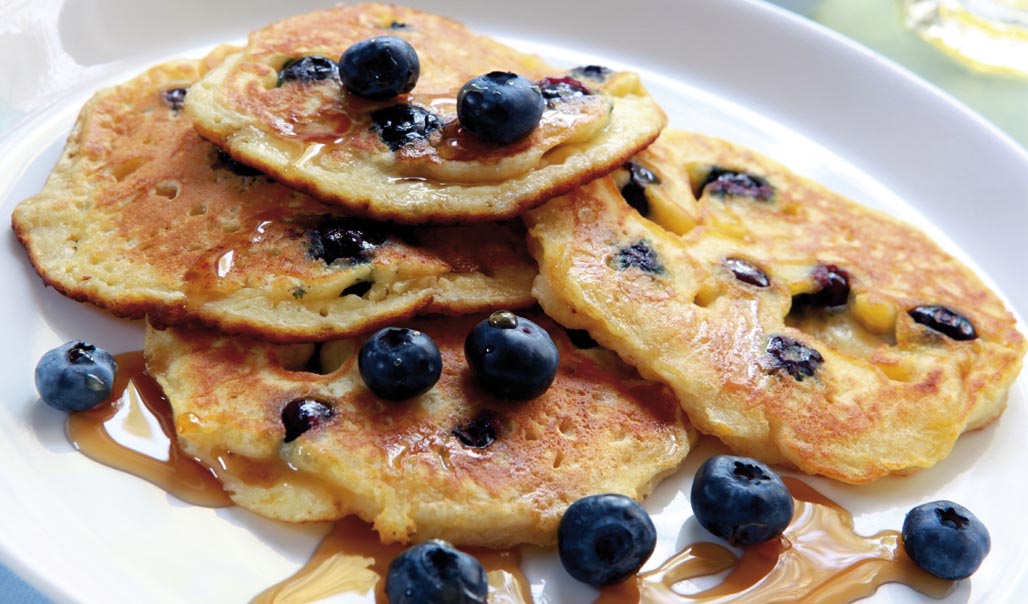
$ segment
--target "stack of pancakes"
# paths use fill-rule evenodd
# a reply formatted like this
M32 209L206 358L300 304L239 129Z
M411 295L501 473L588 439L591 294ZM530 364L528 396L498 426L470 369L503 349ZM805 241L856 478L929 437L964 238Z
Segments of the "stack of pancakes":
M124 317L147 318L146 367L166 391L182 448L218 471L236 504L287 521L329 520L354 513L373 524L385 542L406 542L441 537L462 545L550 544L565 506L589 493L616 492L642 499L686 457L698 428L744 454L855 484L932 465L947 455L958 435L997 418L1026 349L1012 315L978 278L919 231L832 193L745 149L701 135L664 129L666 118L635 74L598 68L558 69L437 16L401 7L372 4L340 7L291 18L251 33L245 48L219 47L200 60L170 62L94 96L86 105L44 190L16 207L12 224L46 284ZM561 352L559 374L548 392L529 402L501 401L474 385L463 357L462 342L474 324L496 309L519 309L548 330ZM492 70L569 83L589 93L551 99L536 131L508 145L486 144L458 126L456 94L465 81ZM335 57L360 40L380 35L404 37L419 53L422 74L413 92L383 102L349 96L337 77L311 82L283 81L279 72L290 62L309 55ZM365 387L356 369L356 352L369 332L384 325L409 326L430 334L443 352L443 377L428 393L399 404L380 400ZM372 114L402 104L434 113L443 127L402 144L383 140ZM289 403L308 398L333 406L333 417L287 443L281 414Z

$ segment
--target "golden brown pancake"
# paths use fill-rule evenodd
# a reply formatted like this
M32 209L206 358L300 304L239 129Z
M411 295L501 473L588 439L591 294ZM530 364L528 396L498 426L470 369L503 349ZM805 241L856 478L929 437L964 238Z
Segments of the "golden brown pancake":
M915 228L849 201L752 152L721 140L670 130L632 162L647 167L657 181L633 192L627 173L596 182L529 213L530 246L541 267L534 291L546 312L567 327L585 330L648 377L670 384L698 431L715 435L738 452L855 484L930 466L947 456L960 433L986 425L1003 411L1006 392L1020 370L1026 342L1000 299L973 273ZM925 315L951 320L951 328L925 319ZM840 272L848 278L848 289L837 284ZM649 220L626 203L626 197L643 210Z
M211 72L191 92L185 104L199 131L238 160L274 176L278 180L361 215L409 223L478 221L510 217L614 169L657 136L666 118L632 72L609 74L596 69L578 78L593 93L552 99L534 133L507 145L485 143L460 127L456 119L456 93L471 78L493 71L514 72L533 81L566 77L568 73L469 30L455 21L405 8L378 3L336 7L290 18L251 33L245 50ZM337 76L317 82L280 81L280 71L288 62L313 55L336 59L354 43L383 34L407 39L419 55L421 76L412 92L387 101L370 101L347 94ZM433 113L440 127L393 148L381 139L372 113L399 105L411 105Z
M337 207L327 206L234 162L195 132L180 103L193 83L235 50L224 46L202 61L177 61L157 67L126 83L100 92L84 106L59 162L41 193L23 202L14 210L13 225L43 281L76 300L92 302L122 316L137 318L147 314L158 324L201 322L228 331L280 341L309 341L351 334L413 313L461 313L500 305L515 307L531 304L530 284L536 270L524 244L523 228L517 223L489 223L473 226L405 228L349 218Z
M442 355L442 377L426 394L399 403L380 400L362 383L355 356L364 338L327 342L319 351L310 345L273 345L201 331L148 329L145 347L147 370L160 382L172 407L180 446L215 470L235 503L265 516L290 521L328 520L354 514L372 523L385 543L442 538L458 544L503 547L519 543L552 544L563 509L578 498L594 493L615 492L642 499L684 459L695 436L667 387L641 379L607 350L575 348L561 328L539 313L527 315L551 333L562 357L554 383L541 397L525 402L504 402L484 392L471 378L463 352L464 338L485 315L415 320L407 325L433 337ZM315 399L332 408L334 415L288 442L281 417L292 400Z

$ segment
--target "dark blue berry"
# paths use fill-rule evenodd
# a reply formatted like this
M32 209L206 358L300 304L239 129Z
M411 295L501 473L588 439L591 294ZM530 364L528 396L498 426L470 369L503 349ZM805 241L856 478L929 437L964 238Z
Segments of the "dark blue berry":
M404 400L425 393L435 385L441 375L442 361L439 350L432 338L424 333L413 329L389 327L376 332L361 347L358 357L359 372L368 388L381 398L394 401Z
M307 431L320 425L335 416L335 409L329 403L315 399L306 398L293 400L284 407L280 417L285 429L284 443L291 442Z
M764 542L779 537L791 521L794 510L793 498L781 478L766 465L754 459L722 455L710 458L703 463L695 475L690 496L694 516L705 529L733 545L742 546Z
M498 435L499 419L494 412L483 411L471 421L455 429L452 433L467 447L484 449L491 445L496 439Z
M377 247L385 243L389 236L381 224L350 217L326 217L318 226L307 233L308 245L308 253L312 258L321 259L328 265L338 259L356 262L365 262L370 260L371 252Z
M620 249L617 253L614 260L615 266L618 270L625 270L631 267L635 267L644 272L652 274L663 274L665 270L659 259L657 253L644 241L641 240L630 245Z
M174 88L162 92L162 99L176 112L180 110L184 107L184 102L189 88Z
M563 101L579 97L593 95L592 91L581 82L571 77L564 77L560 78L545 78L540 80L538 84L542 95L546 101L548 107L552 108L556 105L558 101Z
M941 500L923 504L912 509L907 515L903 524L902 537L904 548L908 556L919 566L931 574L943 579L952 580L964 579L974 573L990 550L991 542L989 532L979 518L964 507L950 501Z
M52 407L64 411L83 411L96 407L111 396L117 363L109 353L93 345L80 341L71 341L49 351L42 356L35 369L35 382L37 390L43 402Z
M515 400L525 400L537 397L547 389L555 378L559 361L559 353L550 336L543 328L531 321L506 311L497 311L476 326L467 337L465 343L465 356L475 378L486 390L500 398Z
M633 162L627 162L624 166L629 175L629 180L621 189L621 193L626 202L643 216L648 216L650 207L645 191L646 187L651 184L660 184L660 179L651 170L640 164Z
M460 89L457 99L457 114L461 126L486 141L499 144L511 143L531 133L538 125L546 105L540 89L527 79L509 72L491 72L472 79Z
M799 294L793 297L793 307L798 309L803 307L826 308L846 305L850 291L849 275L846 271L834 265L818 265L813 270L811 276L818 289L811 293Z
M472 556L454 548L448 543L438 540L432 540L414 546L404 551L391 562L386 578L385 590L389 604L487 604L488 584L486 572L480 562Z
M603 83L614 71L604 66L596 65L587 65L574 68L570 73L574 78L583 78Z
M322 81L333 78L338 73L338 67L335 61L327 57L312 55L288 61L279 72L279 85L293 81L302 83Z
M770 285L770 281L766 273L760 267L742 258L730 257L724 260L725 264L733 274L737 280L761 288L765 288Z
M816 350L790 337L781 335L775 335L770 338L766 350L771 359L774 367L783 369L798 381L802 381L806 377L813 376L824 360L821 354Z
M406 40L393 36L378 36L358 42L345 51L339 60L339 73L344 86L350 94L373 100L385 100L410 91L414 88L420 74L420 63L416 51Z
M417 106L406 104L400 104L375 111L371 115L374 130L378 133L381 140L394 152L398 150L405 145L416 141L426 139L430 133L440 129L442 125L438 117L429 111Z
M762 177L742 172L724 169L714 166L697 189L697 197L705 191L710 194L721 196L740 196L751 197L763 201L770 201L774 195L773 187Z
M977 333L971 321L961 314L945 306L939 305L923 305L912 309L907 313L914 321L941 333L955 340L962 341L977 339Z
M571 504L564 514L558 528L558 552L563 566L570 575L579 581L598 587L619 583L635 574L653 553L656 542L656 530L647 512L636 502L627 496L616 494L590 495Z

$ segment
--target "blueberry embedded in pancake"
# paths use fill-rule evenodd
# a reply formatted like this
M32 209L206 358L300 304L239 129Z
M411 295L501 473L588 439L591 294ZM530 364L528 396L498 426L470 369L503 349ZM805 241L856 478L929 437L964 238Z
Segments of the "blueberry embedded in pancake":
M569 329L581 329L639 369L644 376L670 384L697 430L715 435L741 453L857 484L931 465L946 457L960 433L986 425L1003 411L1006 392L1020 370L1026 342L1002 301L969 270L916 229L845 199L752 152L720 140L684 132L668 131L618 172L526 214L531 249L541 268L534 290L545 311ZM634 165L643 165L655 177L635 188ZM658 263L664 272L640 270Z
M539 312L525 316L550 334L559 351L560 362L553 382L537 397L523 402L497 398L477 383L464 357L464 339L488 313L446 318L419 319L401 325L431 337L443 359L441 377L427 392L402 401L385 400L375 395L361 379L358 357L364 336L328 342L318 352L309 344L275 345L198 330L148 328L145 347L148 372L158 380L172 406L180 446L216 470L235 503L262 515L289 521L330 520L354 513L372 523L386 543L443 538L457 544L505 548L518 543L553 544L563 509L586 494L621 493L639 500L682 462L696 436L668 388L642 379L607 350L575 348L561 328ZM319 371L310 371L310 356L319 355Z
M364 216L407 223L479 221L509 217L614 169L656 137L666 119L632 72L617 73L594 66L570 74L471 31L454 21L403 7L364 3L296 16L252 32L246 49L206 76L186 99L186 108L201 133L238 159L296 188ZM282 75L306 57L346 57L349 49L384 37L413 47L419 67L414 86L386 86L389 95L365 94L349 68L323 78L288 79ZM504 73L525 84L518 99L461 109L460 91L474 81ZM509 92L507 82L492 92ZM380 67L388 62L367 60Z
M525 247L523 227L517 222L441 227L407 227L353 217L284 186L231 157L198 135L180 106L192 94L194 82L236 50L224 46L202 61L179 61L161 65L124 84L99 92L84 108L58 164L41 193L19 204L11 223L44 281L74 299L92 302L119 315L136 318L148 315L156 324L200 323L276 341L307 341L340 337L418 313L457 314L495 306L522 307L533 303L529 288L536 269ZM297 63L290 78L316 80L324 70L320 62Z

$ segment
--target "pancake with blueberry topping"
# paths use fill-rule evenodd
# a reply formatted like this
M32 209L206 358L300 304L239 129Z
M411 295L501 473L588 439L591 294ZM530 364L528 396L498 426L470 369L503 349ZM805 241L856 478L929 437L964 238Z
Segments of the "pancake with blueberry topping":
M657 136L666 119L634 73L594 69L573 75L471 31L455 21L390 4L343 6L293 17L251 33L247 47L194 86L184 104L199 131L239 161L324 200L365 216L408 223L477 221L506 218L613 170ZM299 70L310 77L283 77L308 56L331 63L356 44L383 37L407 43L417 52L417 82L408 93L407 68L388 97L381 87L366 89L367 83L345 85L337 68ZM498 109L487 100L496 89L525 91L526 80L536 100ZM492 80L489 90L464 91L469 104L464 114L487 122L463 125L458 118L458 92L479 75ZM521 137L523 121L522 111L542 111L537 125ZM495 112L507 112L512 133L496 125ZM395 64L391 58L361 62L372 70ZM376 81L375 74L357 73L351 79Z
M640 500L684 459L695 436L675 398L665 386L644 380L605 349L578 349L559 326L538 312L526 316L550 334L561 356L556 378L541 395L521 402L494 397L474 378L465 359L464 339L488 313L451 318L418 319L405 325L431 337L439 349L442 368L438 381L425 393L394 402L377 397L362 381L358 359L364 336L329 342L317 347L307 344L275 345L203 331L148 329L145 345L147 370L161 384L172 408L180 446L217 472L234 502L261 515L289 521L330 520L354 513L372 523L385 543L443 538L455 544L504 547L519 543L552 544L564 509L577 499L592 493L620 493Z
M651 378L670 384L697 430L715 435L740 453L856 484L929 466L946 457L960 433L987 425L1003 411L1007 391L1020 370L1026 342L1002 301L975 274L915 228L846 199L753 152L719 139L668 130L624 170L528 213L530 247L541 268L534 290L544 310L566 327L583 330Z
M196 133L181 107L196 80L236 49L221 48L202 61L178 61L159 66L124 84L98 93L83 109L60 160L41 193L21 203L13 213L13 225L43 281L76 300L92 302L122 316L138 318L148 314L157 325L197 322L277 341L308 341L348 335L414 313L458 314L497 305L520 307L533 303L529 289L536 269L525 248L523 227L515 222L443 227L404 227L359 219L284 186L230 158Z

